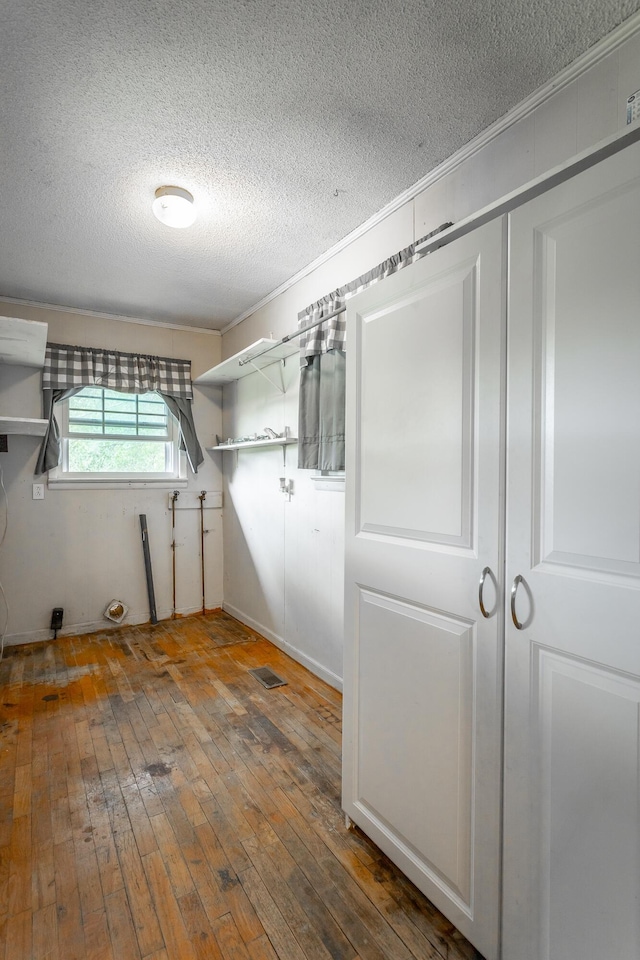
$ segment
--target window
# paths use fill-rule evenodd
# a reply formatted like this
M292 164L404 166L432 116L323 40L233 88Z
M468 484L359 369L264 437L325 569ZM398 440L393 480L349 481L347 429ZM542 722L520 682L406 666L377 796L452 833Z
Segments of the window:
M183 459L178 448L178 428L161 396L157 393L131 394L92 386L83 388L77 395L60 404L58 415L61 422L62 452L61 466L50 473L50 482L118 483L175 481L185 476Z

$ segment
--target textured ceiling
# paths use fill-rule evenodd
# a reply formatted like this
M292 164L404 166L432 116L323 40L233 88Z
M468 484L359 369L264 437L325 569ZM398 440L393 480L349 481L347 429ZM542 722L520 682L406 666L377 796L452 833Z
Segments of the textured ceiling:
M636 0L282 0L0 0L0 224L0 295L219 329L333 245L639 8ZM171 231L156 221L150 210L155 188L171 182L188 188L198 200L199 218L190 230Z

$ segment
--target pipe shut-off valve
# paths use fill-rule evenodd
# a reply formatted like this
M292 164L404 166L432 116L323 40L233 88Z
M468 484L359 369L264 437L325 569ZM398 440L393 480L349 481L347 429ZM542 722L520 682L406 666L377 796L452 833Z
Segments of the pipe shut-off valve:
M282 477L280 477L280 491L286 495L290 501L292 495L294 491L294 483L293 479Z

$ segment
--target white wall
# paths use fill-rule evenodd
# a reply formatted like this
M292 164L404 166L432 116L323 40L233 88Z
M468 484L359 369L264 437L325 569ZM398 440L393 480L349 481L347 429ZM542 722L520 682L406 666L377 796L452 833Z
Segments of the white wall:
M224 454L225 472L225 565L224 608L255 628L336 687L342 686L342 650L344 519L344 491L316 490L309 471L297 470L297 447L289 447L285 472L280 448ZM262 336L281 337L296 327L298 310L341 283L348 281L413 240L413 208L409 203L329 263L222 338L226 357ZM223 435L236 437L261 431L266 425L280 433L286 425L297 436L299 361L295 355L287 360L284 370L286 390L284 396L257 373L225 388L223 406ZM294 480L294 493L290 501L279 492L279 477L284 475Z
M442 176L382 221L223 336L223 356L227 358L263 336L281 337L296 328L298 312L325 294L356 277L446 221L457 222L625 127L627 97L640 88L640 35L638 31L616 47L601 45L608 51L602 58L462 161L444 164ZM289 450L286 475L294 478L295 492L289 504L278 491L278 477L283 474L280 452L272 450L255 453L225 454L225 608L279 644L336 686L340 686L342 673L343 494L315 490L308 471L297 471L295 448ZM287 392L284 399L257 374L225 389L223 404L223 435L236 436L270 427L279 431L287 424L296 432L298 377L295 358L286 363Z
M40 438L9 435L9 452L0 456L9 508L8 532L0 553L0 579L10 608L6 643L48 638L52 607L64 607L64 634L111 626L102 616L109 601L118 598L130 608L125 622L148 622L149 612L138 514L147 515L158 618L169 618L172 607L170 490L162 489L65 490L46 488L44 501L32 501L32 486ZM219 335L24 306L0 300L0 314L48 322L48 341L108 348L191 360L193 378L220 360L221 339ZM180 490L176 523L177 561L177 610L184 614L201 609L200 538L198 492L222 490L220 463L208 451L196 477L189 471L187 488ZM0 364L0 413L9 416L41 417L41 373L37 369ZM205 511L206 604L209 609L222 606L222 510ZM210 446L221 425L220 389L194 387L194 419L202 447ZM5 506L0 500L0 517Z

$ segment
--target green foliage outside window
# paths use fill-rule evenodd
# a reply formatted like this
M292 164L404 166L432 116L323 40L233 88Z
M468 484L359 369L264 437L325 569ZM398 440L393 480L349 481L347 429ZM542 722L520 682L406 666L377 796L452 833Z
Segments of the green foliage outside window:
M71 473L96 472L152 473L160 473L165 471L165 443L118 440L98 440L82 438L69 438L68 468Z

